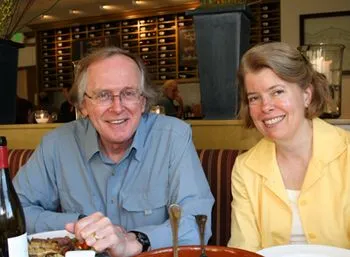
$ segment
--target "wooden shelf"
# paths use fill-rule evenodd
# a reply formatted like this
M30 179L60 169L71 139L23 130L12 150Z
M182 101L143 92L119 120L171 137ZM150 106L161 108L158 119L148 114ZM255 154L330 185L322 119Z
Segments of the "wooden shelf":
M116 45L136 54L140 55L149 71L151 79L158 84L168 79L177 79L181 82L187 83L198 82L198 71L195 51L195 42L190 40L185 42L184 35L194 38L194 24L192 19L182 11L153 16L147 15L143 17L139 15L132 19L105 20L95 19L99 22L89 22L82 24L67 25L61 28L53 26L54 29L39 28L37 32L38 64L39 68L38 79L41 89L51 91L60 90L63 84L73 84L73 67L72 62L80 58L77 54L77 47L84 45L85 52L87 43L102 45ZM251 26L251 44L262 42L280 40L280 0L264 0L250 6L255 19ZM188 46L194 49L190 54L184 52Z

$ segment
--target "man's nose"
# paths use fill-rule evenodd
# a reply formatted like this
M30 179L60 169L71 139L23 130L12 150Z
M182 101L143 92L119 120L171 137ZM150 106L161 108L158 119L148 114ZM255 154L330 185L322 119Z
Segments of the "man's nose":
M111 104L109 109L116 111L119 111L123 109L124 108L120 95L113 95L112 103Z

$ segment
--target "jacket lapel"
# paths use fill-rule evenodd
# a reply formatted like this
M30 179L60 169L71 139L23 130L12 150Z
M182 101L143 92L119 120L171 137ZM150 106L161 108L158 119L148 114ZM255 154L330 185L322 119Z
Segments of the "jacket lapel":
M253 171L259 174L263 177L263 183L266 188L272 192L289 208L289 201L280 172L276 159L275 144L271 141L265 138L258 143L254 149L250 154L247 159L245 164Z

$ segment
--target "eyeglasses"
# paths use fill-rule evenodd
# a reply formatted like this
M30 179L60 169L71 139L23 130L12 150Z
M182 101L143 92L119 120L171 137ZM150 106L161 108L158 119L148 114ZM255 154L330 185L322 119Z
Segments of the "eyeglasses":
M119 94L114 94L110 91L101 91L92 96L90 96L86 93L84 93L84 97L85 96L92 100L95 104L105 106L112 105L115 97L119 97L119 100L122 105L130 105L139 102L141 94L136 90L132 89L122 89Z

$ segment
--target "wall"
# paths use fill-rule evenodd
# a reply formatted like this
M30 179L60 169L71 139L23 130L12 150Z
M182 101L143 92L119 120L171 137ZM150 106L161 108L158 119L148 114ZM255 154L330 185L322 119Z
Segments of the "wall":
M36 47L32 45L31 46L27 46L19 49L18 66L19 67L35 66L36 64Z
M281 0L281 41L288 43L296 47L299 46L299 15L304 14L321 13L325 12L342 11L350 11L350 0L322 0L324 1L316 0ZM345 119L350 118L350 101L345 100L350 98L350 75L343 75L342 86L343 92L342 101L342 114L340 118L344 118Z
M192 104L196 104L200 103L201 99L200 98L200 90L199 83L189 83L187 84L179 84L178 87L181 96L183 97L184 105L187 105L192 106Z

